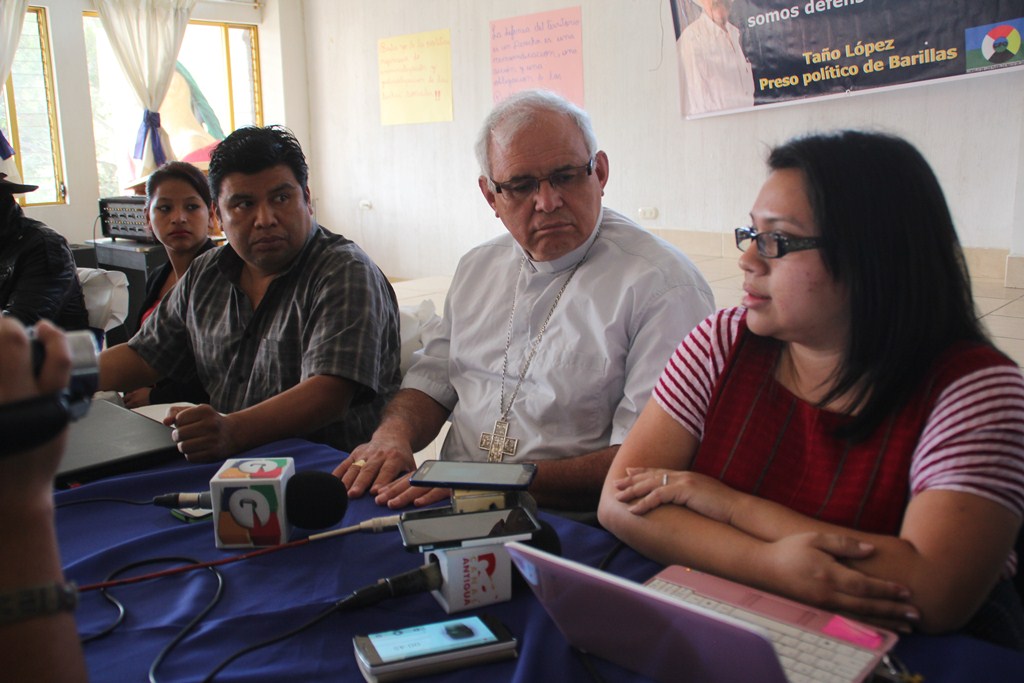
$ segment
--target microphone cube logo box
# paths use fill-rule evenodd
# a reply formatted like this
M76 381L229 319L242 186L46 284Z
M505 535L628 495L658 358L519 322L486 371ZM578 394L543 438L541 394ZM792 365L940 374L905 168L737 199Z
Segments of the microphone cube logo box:
M210 482L216 546L220 548L246 548L277 545L288 541L289 531L285 502L286 483L295 471L293 458L227 459Z
M511 600L511 560L503 544L498 543L491 545L451 548L430 551L424 556L429 560L436 560L439 564L442 576L442 588L431 592L448 614Z

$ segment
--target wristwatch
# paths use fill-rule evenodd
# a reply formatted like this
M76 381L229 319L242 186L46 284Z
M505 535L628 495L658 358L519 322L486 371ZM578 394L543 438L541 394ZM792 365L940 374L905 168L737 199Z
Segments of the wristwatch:
M74 610L78 603L78 592L75 583L54 582L46 585L15 590L10 592L0 593L0 625L6 625L38 617L50 616Z

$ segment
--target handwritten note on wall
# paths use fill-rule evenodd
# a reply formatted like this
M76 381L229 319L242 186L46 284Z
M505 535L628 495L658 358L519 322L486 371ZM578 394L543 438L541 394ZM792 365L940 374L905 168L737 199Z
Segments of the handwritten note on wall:
M583 68L581 7L565 9L499 20L491 22L491 51L493 99L496 103L521 90L541 88L556 92L583 108Z
M451 72L451 37L449 29L378 39L378 54L381 125L395 125L453 120Z

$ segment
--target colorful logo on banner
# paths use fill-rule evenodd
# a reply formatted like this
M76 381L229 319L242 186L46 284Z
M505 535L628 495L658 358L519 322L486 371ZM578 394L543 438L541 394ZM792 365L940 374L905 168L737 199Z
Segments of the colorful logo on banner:
M967 59L966 68L967 72L975 72L1024 64L1024 50L1022 50L1022 33L1024 33L1024 17L1015 20L966 29L965 34L965 43L967 51Z

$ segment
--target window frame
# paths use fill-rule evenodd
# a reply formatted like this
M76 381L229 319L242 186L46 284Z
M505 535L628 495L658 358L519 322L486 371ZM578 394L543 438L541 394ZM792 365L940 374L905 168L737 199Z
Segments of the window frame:
M50 40L49 20L47 8L40 6L28 6L26 14L35 14L38 28L45 97L46 101L55 189L57 196L56 201L31 201L32 194L20 195L16 198L20 206L54 206L67 204L67 188L65 180L61 139L54 80L53 58ZM15 151L14 163L25 182L32 183L32 179L24 178L17 111L17 101L12 73L3 84L9 119L9 142ZM23 32L19 40L19 47L24 36Z
M190 19L188 23L193 24L220 27L226 60L230 114L230 130L235 131L235 107L229 29L235 29L248 30L251 37L250 46L250 59L253 66L253 95L254 119L255 125L263 126L262 77L259 50L259 34L257 25L252 24L204 19Z
M247 31L250 38L249 45L249 57L252 68L253 125L262 126L264 118L262 71L259 44L259 24L250 22L222 20L206 18L202 19L190 18L187 25L199 25L220 28L221 37L225 59L224 65L227 71L229 118L230 131L236 130L236 109L232 70L230 30ZM99 13L95 10L83 10L80 16L99 20ZM102 184L100 188L102 195Z

